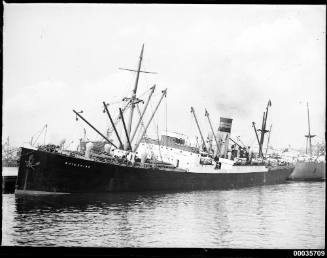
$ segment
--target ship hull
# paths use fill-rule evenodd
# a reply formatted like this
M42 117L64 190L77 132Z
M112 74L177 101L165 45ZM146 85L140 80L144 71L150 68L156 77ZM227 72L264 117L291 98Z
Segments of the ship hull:
M15 193L76 193L99 192L128 192L151 191L178 191L201 190L215 190L247 187L263 185L284 183L293 171L294 167L289 166L275 168L266 172L232 173L197 173L177 171L166 169L135 167L105 163L61 155L62 154L37 151L23 148L19 168Z
M326 173L325 166L325 162L320 162L308 161L306 162L297 162L294 170L290 177L290 180L307 181L325 180Z

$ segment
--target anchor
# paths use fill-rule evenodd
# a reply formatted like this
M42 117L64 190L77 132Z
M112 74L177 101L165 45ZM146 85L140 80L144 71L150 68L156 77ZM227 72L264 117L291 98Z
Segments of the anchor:
M37 162L35 163L34 155L32 154L28 157L30 158L26 161L25 162L27 168L30 168L34 170L36 169L33 167L40 165L40 162Z

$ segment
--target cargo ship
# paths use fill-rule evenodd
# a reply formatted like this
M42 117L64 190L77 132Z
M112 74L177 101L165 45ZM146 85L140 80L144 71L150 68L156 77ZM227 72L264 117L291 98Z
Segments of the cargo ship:
M290 177L290 180L307 181L321 181L325 180L326 174L326 170L325 166L326 162L325 157L325 151L322 153L315 153L318 155L313 155L312 150L312 143L311 139L316 136L311 134L310 124L309 106L307 102L307 109L308 129L308 133L309 134L305 135L306 139L306 155L298 159L295 165L295 168L293 172Z
M190 108L194 116L202 141L202 146L193 146L180 135L166 133L161 135L161 139L152 139L145 134L163 98L166 97L167 89L163 90L160 99L146 124L143 119L152 95L156 86L151 87L146 103L136 97L139 77L140 73L152 73L141 70L144 47L143 44L137 69L120 69L136 72L136 79L131 98L123 98L127 103L123 109L119 109L119 115L115 122L112 118L107 103L103 102L104 108L103 112L107 114L117 139L116 143L103 134L81 115L82 111L73 110L77 119L81 119L104 139L104 145L95 151L93 143L87 143L77 151L65 150L55 145L46 145L35 148L22 148L18 174L15 190L15 194L51 194L125 192L164 191L217 190L285 183L294 169L292 165L272 166L263 162L255 163L245 150L241 148L228 151L228 142L231 129L231 118L221 118L219 129L224 135L219 141L214 133L216 148L213 152L206 145L195 114L194 107ZM268 105L267 110L264 114L264 123L262 127L259 145L262 148L268 111ZM140 116L132 131L133 113L136 106ZM124 134L120 136L116 127L119 120L124 128ZM125 124L124 113L126 109L130 111L129 121ZM212 132L214 132L207 110L205 115L208 119ZM142 113L139 108L140 103L145 104ZM244 157L240 156L242 149Z

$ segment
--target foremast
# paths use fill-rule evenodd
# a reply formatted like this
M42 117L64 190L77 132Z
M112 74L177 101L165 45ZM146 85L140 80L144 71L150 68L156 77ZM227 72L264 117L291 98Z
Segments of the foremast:
M118 69L130 71L138 73L137 74L131 98L123 98L123 101L128 101L123 110L119 107L119 115L116 122L113 121L107 106L110 104L103 102L104 109L103 112L107 114L118 139L119 143L119 149L123 149L126 151L136 151L150 124L162 100L166 95L168 89L162 90L162 95L154 111L153 111L149 120L143 131L141 138L136 142L134 149L132 147L132 142L138 130L139 126L142 122L143 117L146 111L156 85L153 85L150 89L150 93L147 100L144 108L142 114L140 112L140 117L135 129L131 135L131 130L134 110L135 106L140 102L145 102L142 100L137 98L136 96L138 85L139 77L140 73L156 73L154 72L142 71L141 68L143 56L144 49L144 45L143 43L141 51L137 70L122 68ZM118 147L113 143L97 129L81 115L79 114L84 112L82 111L78 112L74 110L72 111L95 131L110 144L116 148ZM125 132L126 140L125 144L123 144L117 130L115 124L120 119L122 120L124 132ZM130 114L128 124L126 124L123 113L128 106L130 106Z
M141 69L143 57L144 48L144 44L142 44L142 47L139 59L138 67L137 70L122 68L119 69L135 72L136 72L136 78L133 91L132 90L132 94L131 98L124 98L124 100L128 100L130 104L130 112L129 119L128 121L126 130L128 137L126 137L126 141L124 145L124 149L127 150L129 149L130 144L129 139L131 139L131 131L133 118L134 108L135 110L135 105L142 101L143 100L139 100L136 96L138 85L140 73L155 73L153 72L142 71Z
M131 128L132 124L132 120L135 106L136 94L138 85L139 77L140 72L142 63L144 48L144 43L142 46L141 53L139 59L138 68L136 72L136 78L134 87L130 101L131 105L129 118L127 128L127 133L129 139L130 136ZM125 150L130 145L125 144ZM126 139L127 142L129 140L127 139Z

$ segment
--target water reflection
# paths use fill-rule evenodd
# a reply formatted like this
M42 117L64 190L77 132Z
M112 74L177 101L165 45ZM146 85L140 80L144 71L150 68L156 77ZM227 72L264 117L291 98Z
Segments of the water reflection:
M153 193L76 194L69 195L25 196L3 195L4 214L3 223L3 245L68 246L134 247L200 247L223 248L324 248L325 228L325 182L305 183L298 183L288 184L222 191L203 191L176 193L157 192Z

